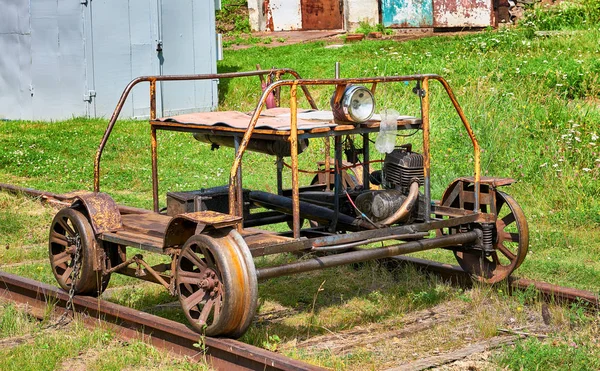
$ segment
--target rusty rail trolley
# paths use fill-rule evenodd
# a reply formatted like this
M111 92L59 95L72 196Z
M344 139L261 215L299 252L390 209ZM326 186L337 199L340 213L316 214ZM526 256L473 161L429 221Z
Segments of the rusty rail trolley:
M446 80L437 75L422 75L355 78L303 79L291 68L254 71L205 75L153 76L135 78L124 90L102 139L95 158L94 193L78 193L70 207L60 210L53 219L50 229L49 252L53 272L60 286L72 294L99 295L106 287L111 273L120 273L160 284L179 299L185 315L194 329L209 336L241 337L251 323L257 309L257 281L270 278L438 248L452 250L462 268L483 282L493 283L505 279L524 261L528 247L528 227L522 210L513 198L498 189L515 181L511 179L481 177L479 145L465 116ZM131 89L140 82L149 82L153 205L153 211L118 206L109 195L100 192L100 167L103 150ZM229 185L193 191L168 192L166 212L159 210L159 194L156 134L158 130L192 133L197 140L235 148L235 156L229 175ZM163 118L156 118L156 83L161 81L223 79L251 76L267 77L267 82L254 111L248 114L234 111L193 113ZM448 186L440 201L431 201L429 87L432 80L441 83L460 118L473 146L474 172L471 177L459 177ZM393 116L391 121L393 132L412 129L422 132L422 153L413 152L411 145L396 146L386 155L380 170L370 170L370 134L379 133L382 117L374 114L377 85L409 82L417 84L414 90L421 104L421 117ZM271 154L277 158L277 194L242 188L242 159L247 150ZM298 157L312 138L325 138L325 161L320 164L321 170L310 185L300 187ZM304 254L303 258L291 263L257 269L252 258L279 253ZM127 258L127 246L167 255L171 262L150 266L140 254ZM331 110L319 110L308 87L331 86ZM283 157L290 157L291 189L283 189ZM291 229L280 233L263 230L256 227L287 222ZM302 92L312 109L298 109L298 87ZM343 148L343 139L349 136L363 148ZM289 92L289 108L278 107L283 91ZM333 155L330 159L330 137L334 141ZM301 228L305 220L310 221L308 228Z

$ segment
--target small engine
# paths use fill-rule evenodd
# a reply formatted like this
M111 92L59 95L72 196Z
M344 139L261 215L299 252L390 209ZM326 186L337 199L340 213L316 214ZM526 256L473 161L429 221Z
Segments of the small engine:
M384 189L364 192L357 197L356 202L358 208L373 221L376 222L384 220L396 212L406 199L413 179L418 179L419 185L423 185L424 181L424 160L422 155L412 151L412 144L406 144L386 155L384 162L383 169L380 174L381 184ZM421 206L423 197L419 197L419 201L415 205L411 213L412 219L422 219L421 211L425 208Z

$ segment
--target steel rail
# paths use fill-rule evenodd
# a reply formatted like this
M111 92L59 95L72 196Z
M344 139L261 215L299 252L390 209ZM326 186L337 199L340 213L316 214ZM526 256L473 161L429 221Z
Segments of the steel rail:
M600 307L600 294L589 291L556 285L545 282L515 277L510 276L507 282L510 289L522 291L530 289L532 287L542 295L545 300L572 303L583 302L597 308ZM395 256L384 261L384 264L391 266L406 265L410 264L421 270L437 275L456 284L470 286L473 281L469 273L458 266L431 261L423 259L405 256Z
M120 336L128 338L142 338L157 347L181 355L185 355L198 362L206 362L217 370L280 370L291 371L312 370L316 371L324 369L231 339L204 337L188 328L183 324L96 298L83 296L75 296L73 302L75 310L86 324L97 327L99 321L110 324ZM27 305L34 316L42 318L49 305L54 304L59 312L64 312L64 307L68 299L68 293L56 287L33 280L0 271L0 298ZM202 344L200 348L193 345Z

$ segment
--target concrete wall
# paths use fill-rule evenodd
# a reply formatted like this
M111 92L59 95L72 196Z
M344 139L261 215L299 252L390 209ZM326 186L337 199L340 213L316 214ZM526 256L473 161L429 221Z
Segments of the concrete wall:
M351 32L352 31L359 27L360 22L366 22L372 25L375 25L379 23L379 7L378 0L344 0L344 8L345 20L344 25L346 30Z

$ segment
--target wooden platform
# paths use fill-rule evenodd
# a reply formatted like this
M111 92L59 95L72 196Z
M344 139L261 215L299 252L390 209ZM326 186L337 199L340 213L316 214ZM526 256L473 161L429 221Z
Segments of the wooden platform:
M153 213L147 214L134 214L122 215L123 229L115 232L103 233L100 238L106 241L130 246L157 253L163 253L164 239L166 229L172 218L169 216ZM240 233L251 250L268 245L290 241L292 238L278 235L274 232L253 228L246 228Z

